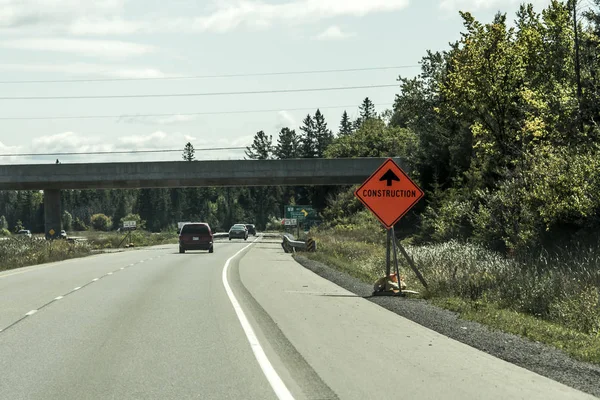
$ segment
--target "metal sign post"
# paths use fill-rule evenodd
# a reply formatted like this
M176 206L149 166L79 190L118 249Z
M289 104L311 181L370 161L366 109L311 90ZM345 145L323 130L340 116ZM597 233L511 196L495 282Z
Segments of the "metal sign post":
M395 268L395 272L398 285L399 295L403 296L401 285L401 281L399 272L399 268L397 255L396 244L396 240L394 227L392 226L393 227L389 230L391 233L392 239L393 255Z
M130 238L131 241L131 230L128 230L124 237L117 247L120 248L121 246L127 238Z
M409 265L417 277L420 281L422 285L427 289L428 285L426 281L420 272L417 268L413 260L406 251L399 241L398 240L397 245L403 255L406 259Z
M387 229L386 246L386 277L390 276L391 270L391 244L392 238L391 240L392 233L391 229Z

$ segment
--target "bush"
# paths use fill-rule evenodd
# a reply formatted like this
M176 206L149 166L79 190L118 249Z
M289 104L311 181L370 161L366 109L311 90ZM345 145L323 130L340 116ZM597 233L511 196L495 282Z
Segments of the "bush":
M101 231L109 231L112 226L112 219L109 217L103 214L94 214L91 218L91 225L94 230Z
M0 236L5 236L3 237L11 236L11 234L9 230L5 228L1 228L0 231Z
M8 229L8 224L6 219L4 215L0 216L0 229Z
M18 220L16 223L14 230L15 233L19 232L21 230L25 229L23 225L21 220Z
M267 222L266 226L266 230L271 231L275 231L279 232L284 231L286 225L282 224L282 220L276 218L272 218L271 220Z
M72 229L73 225L73 218L71 214L67 211L64 211L62 215L62 221L63 229L67 231L69 231Z
M73 229L77 231L85 231L89 229L89 228L80 218L76 217L73 223Z
M474 204L461 190L451 189L444 191L437 191L432 194L430 204L421 215L421 232L417 238L421 242L443 242L451 240L458 240L463 241L470 237L472 233L472 223L471 219L473 212Z
M354 186L349 189L342 191L334 196L330 196L327 202L328 203L327 207L323 212L323 217L326 222L326 226L334 226L338 224L346 224L349 222L349 218L356 213L364 209L364 207L354 195L354 190L359 186Z
M145 229L145 225L146 225L145 221L142 220L139 214L135 214L131 213L124 217L119 221L118 221L122 227L122 225L123 221L135 221L136 223L136 229Z
M551 305L550 310L551 319L559 321L568 326L575 326L585 333L592 334L598 336L600 333L600 314L599 310L600 304L598 287L587 286L581 292L571 296L567 296Z

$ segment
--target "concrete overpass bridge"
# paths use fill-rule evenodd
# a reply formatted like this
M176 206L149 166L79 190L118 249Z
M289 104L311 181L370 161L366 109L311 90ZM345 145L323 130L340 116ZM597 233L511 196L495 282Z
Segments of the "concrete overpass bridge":
M57 237L62 229L60 193L60 189L98 189L169 188L189 187L276 186L351 185L361 183L379 167L386 158L347 158L343 159L297 159L275 160L231 160L152 162L102 163L0 165L0 190L44 190L45 229L47 237ZM394 160L402 167L400 158Z

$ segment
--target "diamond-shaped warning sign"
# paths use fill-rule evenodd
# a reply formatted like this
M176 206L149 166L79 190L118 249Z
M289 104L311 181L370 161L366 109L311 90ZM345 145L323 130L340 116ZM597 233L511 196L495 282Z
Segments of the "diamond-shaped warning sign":
M423 192L391 158L383 163L354 193L357 198L382 222L385 227L389 229L395 224L424 196Z

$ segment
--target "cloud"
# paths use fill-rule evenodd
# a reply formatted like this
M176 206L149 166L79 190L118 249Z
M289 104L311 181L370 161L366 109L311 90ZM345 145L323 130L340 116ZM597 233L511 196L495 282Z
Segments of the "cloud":
M106 19L98 18L97 19L85 18L79 19L70 24L68 31L75 35L125 35L147 31L145 32L151 31L151 25L142 21L129 21L119 17Z
M152 78L178 76L174 74L168 74L158 69L147 67L138 67L122 65L99 64L91 63L50 64L30 64L6 63L0 65L0 71L38 72L48 72L61 73L69 75L101 76L115 78Z
M304 22L343 16L361 17L371 13L397 11L404 8L409 4L408 0L299 0L276 4L257 1L240 0L236 2L224 2L212 13L207 16L197 18L194 25L198 30L227 31L242 25L259 24L263 26L268 26L275 23Z
M505 9L509 7L512 9L522 3L522 0L441 0L439 6L442 10L455 12L460 10L467 11L473 11L491 9L498 9L500 8ZM530 0L527 2L532 3L536 6L544 6L548 4L550 0Z
M101 1L79 0L0 0L0 27L13 28L42 24L61 24L72 21L77 18L92 15L100 17L122 12L125 0L105 0Z
M290 129L294 129L297 125L297 123L295 119L288 111L282 110L277 113L277 118L276 129L279 130L284 127L289 127Z
M175 115L166 116L150 117L139 116L123 117L119 118L119 121L127 123L136 123L152 125L171 125L184 123L194 121L198 118L194 115L177 114Z
M123 14L122 0L112 0L108 7L92 8L83 13L75 9L74 4L84 4L89 0L43 0L54 3L58 9L62 3L66 9L64 13L57 13L53 11L35 13L34 0L25 1L30 7L15 6L21 0L7 0L29 21L26 26L49 28L53 31L66 32L78 35L118 35L138 33L166 32L179 33L215 32L220 33L228 32L238 28L264 29L277 24L290 24L311 23L315 21L340 17L361 17L371 14L398 11L407 7L410 0L289 0L282 3L268 2L257 0L216 0L204 14L193 16L182 15L168 18L138 19L128 19ZM3 13L8 15L0 14L0 27L17 29L22 25L15 22L18 18L10 16L8 11Z
M343 32L339 26L334 25L329 27L325 30L316 36L315 35L315 39L320 40L340 40L354 36L356 34Z
M31 152L34 153L67 152L87 152L110 151L114 148L109 144L108 144L99 137L85 136L70 131L39 137L33 139L31 145Z
M129 42L109 40L69 39L65 38L33 38L29 39L21 39L0 41L0 47L10 49L28 50L71 53L104 58L121 58L134 56L138 56L154 52L155 48L152 46Z
M244 155L243 149L235 150L201 151L208 148L248 146L254 137L250 135L232 138L199 138L185 133L177 132L154 131L147 134L130 135L107 141L105 134L85 134L70 131L36 137L28 145L18 146L8 146L0 142L0 154L31 153L68 153L161 150L177 150L170 152L82 155L38 156L18 157L14 156L0 157L0 163L39 163L54 162L57 157L62 163L101 162L121 162L181 160L181 154L178 149L182 151L187 142L191 142L197 150L196 159L242 159Z
M5 154L15 154L20 152L21 148L20 146L9 146L0 141L0 163L13 163L18 161L18 157L8 156L2 156Z

